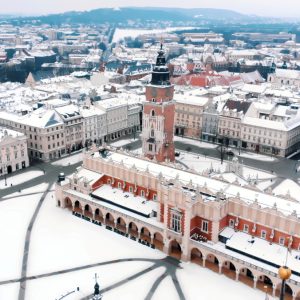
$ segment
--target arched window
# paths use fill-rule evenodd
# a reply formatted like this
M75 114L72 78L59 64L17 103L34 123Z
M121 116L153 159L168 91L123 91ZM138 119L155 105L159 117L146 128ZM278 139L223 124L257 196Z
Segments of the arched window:
M151 112L151 116L154 117L155 115L155 111L153 109Z

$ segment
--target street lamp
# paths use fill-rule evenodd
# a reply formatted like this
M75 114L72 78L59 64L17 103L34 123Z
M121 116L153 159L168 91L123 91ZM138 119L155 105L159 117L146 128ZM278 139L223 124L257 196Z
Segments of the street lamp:
M137 130L135 125L134 124L133 131L133 138L135 141L136 135Z
M100 292L100 287L97 281L98 275L97 277L97 272L95 275L95 279L94 294L92 300L101 300L103 296Z
M7 165L4 165L4 176L5 182L5 186L7 186L7 175L6 177L7 173L6 175L7 171Z
M224 139L222 137L221 144L221 153L220 151L221 159L221 164L223 164L224 153L223 144Z
M291 236L288 243L288 244L286 256L285 262L285 266L280 267L278 271L279 276L282 281L281 289L280 294L280 300L284 300L285 292L285 284L287 280L291 277L292 272L290 268L288 266L287 268L288 254L292 246L292 242L293 240Z
M284 300L285 292L285 286L286 280L287 280L291 277L292 271L291 273L291 269L286 266L283 266L279 268L278 272L280 279L281 277L282 282L280 294L280 300Z

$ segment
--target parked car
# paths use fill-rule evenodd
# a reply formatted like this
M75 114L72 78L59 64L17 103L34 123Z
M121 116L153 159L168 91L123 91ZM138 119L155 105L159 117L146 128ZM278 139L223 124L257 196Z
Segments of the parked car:
M230 150L227 150L226 153L228 156L234 156L234 152Z

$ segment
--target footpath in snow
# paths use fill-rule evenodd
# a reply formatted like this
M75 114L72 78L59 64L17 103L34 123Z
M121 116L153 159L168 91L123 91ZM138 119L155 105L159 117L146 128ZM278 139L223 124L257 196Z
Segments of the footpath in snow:
M66 166L75 164L82 161L83 159L83 154L82 152L78 152L80 153L72 154L70 155L62 158L51 163L52 165L59 166Z
M73 299L78 299L82 295L88 295L93 291L94 273L98 274L101 288L106 288L124 280L122 285L116 287L105 293L105 300L125 299L132 300L145 299L158 277L166 271L165 267L154 267L152 271L147 268L154 266L157 261L165 257L164 253L147 247L115 233L74 216L69 211L57 207L51 193L49 193L43 206L33 229L29 260L29 275L33 275L100 262L108 262L118 259L128 259L132 260L116 263L109 263L105 265L41 279L34 280L27 282L27 298L33 300L39 300L44 290L51 286L48 290L46 300L55 299L76 287L80 287L80 293ZM190 263L181 263L181 268L175 272L186 299L199 299L199 295L211 300L219 299L250 300L262 299L263 293L247 286ZM169 275L163 281L158 283L158 287L152 299L180 299ZM136 275L135 279L131 281L125 280L129 277ZM216 284L225 288L215 289Z
M29 170L25 172L23 172L20 174L16 173L15 175L9 176L7 177L6 181L7 185L5 185L5 180L2 176L2 178L0 181L0 189L4 189L8 188L12 185L14 186L20 184L21 184L27 181L38 177L43 175L44 174L42 170Z

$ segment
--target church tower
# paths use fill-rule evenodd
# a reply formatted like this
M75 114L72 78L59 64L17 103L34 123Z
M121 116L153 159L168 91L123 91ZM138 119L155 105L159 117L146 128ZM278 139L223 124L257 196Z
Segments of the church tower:
M169 161L175 161L175 151L173 139L174 137L174 127L175 105L173 101L174 87L170 82L170 73L166 63L165 54L161 44L156 63L153 70L151 82L146 87L146 100L143 106L143 129L142 133L143 151L145 156L151 159L155 158L158 162Z

